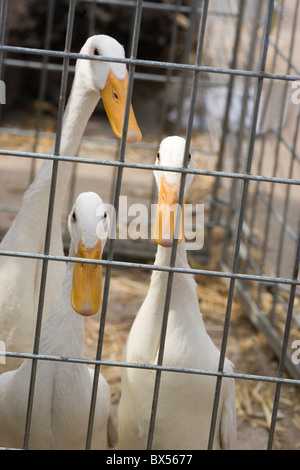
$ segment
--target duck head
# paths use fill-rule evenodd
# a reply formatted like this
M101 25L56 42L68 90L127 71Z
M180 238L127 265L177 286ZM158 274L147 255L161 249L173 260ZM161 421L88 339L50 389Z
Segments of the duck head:
M94 260L101 260L103 251L107 237L109 225L109 217L105 206L101 198L96 193L90 192L79 194L70 214L68 220L68 226L71 237L71 247L70 251L75 252L76 257ZM78 313L84 316L88 316L96 314L100 309L102 302L102 266L99 264L78 263L74 263L72 284L71 303L74 310Z
M175 233L175 225L177 212L180 211L180 222L177 235L178 243L181 242L184 236L184 198L183 198L182 208L178 203L181 179L181 173L175 172L154 170L154 174L158 190L158 203L155 220L153 237L158 244L168 248L172 246ZM155 165L160 166L166 166L174 168L183 168L184 162L185 145L186 145L185 139L177 136L172 136L166 138L162 141L156 158ZM185 180L184 197L193 179L193 174L187 174ZM190 152L189 154L187 168L194 168L194 164Z
M76 70L81 76L81 80L88 89L101 94L105 110L114 133L119 138L121 138L123 126L126 99L128 84L128 73L125 64L121 63L108 62L97 60L92 60L78 59L76 66ZM81 49L80 53L93 56L100 56L114 58L125 58L125 54L124 49L119 42L107 35L94 35L89 38ZM132 106L130 106L130 110L127 137L127 141L133 143L140 141L142 136L133 111Z

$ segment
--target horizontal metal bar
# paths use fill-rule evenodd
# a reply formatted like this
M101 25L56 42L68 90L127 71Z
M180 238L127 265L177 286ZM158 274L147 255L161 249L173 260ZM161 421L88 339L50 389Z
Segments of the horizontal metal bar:
M34 137L38 136L54 140L56 134L52 132L41 131L37 132L31 130L25 129L6 127L0 127L0 133L5 133L9 135L14 135L30 137ZM100 142L104 145L109 145L115 147L119 147L120 143L116 138L111 138L87 136L83 136L81 143L82 142ZM157 152L157 143L142 141L132 144L127 142L127 146L130 147L134 146L135 149L155 149ZM195 147L193 149L193 153L198 153L208 155L216 155L216 151L208 148L203 148ZM11 156L18 156L17 151L12 151ZM29 158L34 158L38 154L34 153ZM44 153L39 155L45 155ZM41 156L36 158L42 158ZM0 154L1 156L1 149Z
M60 262L68 262L92 264L98 264L106 266L112 265L117 267L134 268L168 272L172 271L176 273L211 276L225 278L229 278L262 282L269 282L279 284L300 285L300 280L296 280L285 278L278 278L270 276L262 275L261 276L255 275L209 270L187 268L183 268L166 266L152 265L140 263L135 263L111 260L96 260L84 258L65 256L59 256L39 254L5 250L0 250L0 256L6 256L15 257L44 260L43 259Z
M275 50L278 54L285 62L289 63L289 66L296 72L294 73L300 74L300 70L297 66L292 63L291 64L291 59L280 49L272 37L270 37L269 40L270 43Z
M174 172L179 173L188 173L197 175L201 175L221 177L264 182L286 184L300 186L300 180L296 179L291 179L276 177L271 177L258 175L226 172L209 170L205 170L182 168L178 168L163 166L159 166L152 164L142 164L138 163L104 160L85 158L73 157L39 153L4 150L0 149L0 155L16 157L35 158L47 160L56 160L68 162L72 162L110 166L151 170L157 170Z
M27 137L35 137L37 136L49 139L54 140L56 135L54 132L40 131L36 132L32 130L26 129L7 127L0 127L0 133L10 135L15 135ZM100 142L104 145L110 145L115 147L119 147L119 141L115 138L100 137L87 136L83 136L81 142ZM135 148L152 149L157 149L157 145L153 143L149 142L138 142L134 144L127 143L128 147L134 145ZM203 149L203 152L213 154L212 150L206 149L208 150ZM18 151L15 152L11 151L11 155L18 156ZM31 155L27 155L31 158L35 158L34 153ZM202 148L198 150L202 152ZM53 153L49 155L54 155ZM42 158L41 156L37 158Z
M0 51L14 53L47 56L54 57L63 59L63 58L91 60L97 60L116 63L122 63L130 65L171 69L182 71L201 72L239 76L258 78L283 80L292 81L300 81L300 76L262 72L246 70L213 67L200 65L188 64L183 64L171 62L126 58L116 58L100 56L94 56L71 52L47 50L32 48L28 48L17 46L0 45Z
M26 68L39 70L45 68L50 72L61 72L63 68L61 64L56 64L47 62L45 65L43 62L31 60L11 59L7 58L2 61L7 66L19 68ZM149 81L165 83L167 82L179 84L182 82L182 78L176 75L168 76L165 74L152 73L148 73L134 72L134 80ZM224 87L224 81L212 82L206 79L200 79L198 86L202 87L200 86L211 88ZM69 67L69 73L75 73L75 65ZM187 78L187 83L192 83L192 79Z
M283 378L268 376L250 374L236 373L231 373L223 371L217 371L189 368L184 368L169 366L151 364L139 363L123 362L100 359L99 360L95 359L79 358L66 356L56 356L40 354L36 354L12 352L0 352L0 356L13 357L17 357L25 359L33 359L57 362L77 363L91 365L97 365L139 369L156 370L179 373L213 376L220 376L226 378L243 379L287 384L300 385L300 380L297 379Z
M0 211L10 213L17 213L20 209L20 207L14 206L7 206L3 204L0 204Z
M18 59L14 59L6 58L2 61L6 66L20 68L35 69L39 70L41 69L45 69L50 72L60 72L63 70L63 66L61 64L55 63L51 63L47 62L46 64L41 61L32 60ZM75 65L71 65L69 69L70 74L71 73L75 73Z
M292 147L282 135L279 131L279 130L273 127L274 128L270 129L270 132L272 132L286 148L292 155L296 160L298 164L299 162L300 164L300 156L297 154L296 153L295 148Z
M277 331L272 325L267 317L264 313L258 306L256 301L251 296L245 287L245 285L239 281L236 281L236 297L243 309L247 317L257 330L263 334L267 340L269 346L273 351L277 358L280 358L281 353L284 342L278 335ZM298 365L294 364L289 353L286 357L286 369L290 376L298 380L300 376L300 370Z
M272 203L272 202L268 196L266 195L264 191L260 190L258 186L256 184L256 189L258 197L260 197L261 200L280 225L282 226L284 230L294 242L297 240L297 235L292 228L286 221L284 218ZM255 184L256 183L251 182L254 186Z
M147 1L143 1L143 9L147 9L163 11L168 11L182 13L190 13L190 6L173 4L171 3L156 3ZM116 5L126 7L136 7L136 0L96 0L96 3L108 6L109 5ZM234 13L230 11L220 10L215 10L211 9L213 10L209 10L208 14L211 15L226 17L234 17L238 16L238 13ZM199 6L196 10L197 15L203 13L203 8ZM90 3L94 0L82 0L80 1L86 3Z

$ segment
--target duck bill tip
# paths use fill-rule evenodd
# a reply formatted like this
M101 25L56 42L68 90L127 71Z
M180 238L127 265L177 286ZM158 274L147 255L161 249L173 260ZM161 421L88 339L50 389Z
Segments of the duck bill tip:
M78 262L76 262L74 268L73 273L71 297L71 303L74 310L79 314L86 317L96 314L100 310L102 303L102 266L99 264L93 264ZM91 249L87 249L82 242L82 240L80 240L77 256L78 258L82 258L100 260L102 259L101 250L101 240L97 242L96 246Z

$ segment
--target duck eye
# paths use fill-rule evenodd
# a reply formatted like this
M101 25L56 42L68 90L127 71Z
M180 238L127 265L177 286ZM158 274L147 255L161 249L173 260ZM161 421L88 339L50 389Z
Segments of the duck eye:
M113 99L117 102L119 102L119 97L118 93L114 90L113 91Z
M160 155L158 151L157 156L157 161L160 162Z
M77 219L75 210L74 210L71 216L71 218L72 222L76 222Z
M189 162L191 159L191 153L189 153L188 160Z
M105 219L106 219L108 215L107 211L105 211L103 217Z
M99 52L97 48L95 48L94 51L94 55L97 55L95 56L99 55Z

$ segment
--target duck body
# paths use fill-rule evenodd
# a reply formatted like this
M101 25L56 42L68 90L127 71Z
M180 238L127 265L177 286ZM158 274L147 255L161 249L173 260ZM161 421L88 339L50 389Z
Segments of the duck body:
M37 367L29 445L29 449L68 449L72 450L85 448L93 381L93 370L89 369L85 364L40 360ZM84 317L75 312L71 303L74 263L68 263L63 283L56 299L47 318L42 325L39 353L47 355L78 358L84 358ZM22 448L23 444L32 361L27 358L18 369L0 374L0 446L18 448ZM116 432L111 414L111 396L110 389L104 377L100 373L93 431L92 449L107 449L115 444ZM71 257L76 254L71 252Z
M216 376L162 371L154 430L152 450L170 450L207 449L209 437L216 382ZM220 353L207 332L199 307L195 281L190 273L174 272L162 364L169 367L197 369L214 372L218 370ZM121 396L118 413L119 431L119 449L147 449L147 444L156 372L144 369L122 367L121 380ZM123 362L157 365L168 280L168 272L153 270L149 290L131 328L123 353ZM157 223L154 229L154 237L158 244L154 266L170 266L171 248L174 232L174 226L166 221L170 214L167 206L173 207L178 201L180 174L159 170L159 165L179 168L183 166L183 158L185 150L185 139L176 136L163 139L155 162L158 168L154 173L159 192L159 209L162 217L156 217ZM234 448L236 429L235 388L233 379L223 378L213 447L217 449ZM182 218L176 254L176 267L189 269L184 238L184 226ZM233 372L233 366L230 361L225 359L224 371ZM186 178L184 191L186 192L192 180L190 173ZM190 154L188 167L192 168L193 162Z
M28 352L32 350L40 287L42 260L1 256L0 263L0 337L5 343L7 351ZM1 249L11 251L19 251L27 253L42 253L44 248L47 213L47 205L49 196L51 173L51 162L46 161L36 180L25 193L22 206L11 227L2 241ZM65 271L65 263L50 261L48 265L47 282L44 301L44 310L47 314L62 284ZM62 232L59 218L53 218L53 233L50 254L54 255L63 256ZM23 361L18 358L7 357L5 364L0 365L0 373L15 369ZM56 213L60 209L56 203Z
M178 449L207 449L216 380L214 376L168 372L162 372L152 448L156 450ZM207 333L199 308L195 282L190 274L174 273L163 362L163 366L188 368L212 371L218 370L219 351ZM119 408L119 449L146 449L153 396L155 372L141 369L122 368L122 393ZM160 335L166 291L168 273L153 271L150 288L133 324L122 356L125 362L157 364ZM223 379L214 444L214 449L230 448L235 435L235 399L234 382L230 379ZM158 247L155 265L168 265L171 249ZM183 242L177 248L177 267L188 267ZM231 373L233 369L231 362L226 359L224 370Z
M37 369L29 449L84 449L87 430L92 388L92 371L84 364L69 363L40 360ZM76 314L70 304L73 265L69 264L65 281L49 315L43 324L40 347L40 354L70 357L84 357L83 345L84 341L84 318ZM25 360L21 366L15 371L8 371L0 376L0 415L1 419L0 438L0 446L22 448L23 444L28 395L31 370L31 360ZM108 448L107 439L107 424L110 413L110 389L104 378L100 375L94 432L98 439L94 444L96 448ZM65 308L69 303L69 309Z

